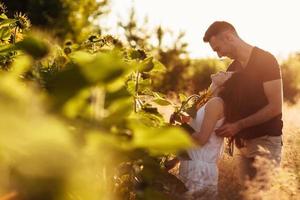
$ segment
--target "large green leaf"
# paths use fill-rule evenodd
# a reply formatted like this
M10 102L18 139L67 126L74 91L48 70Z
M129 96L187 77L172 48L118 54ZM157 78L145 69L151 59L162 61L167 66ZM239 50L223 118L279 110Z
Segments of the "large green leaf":
M173 104L169 101L165 99L161 98L156 98L152 100L154 102L158 104L158 105L165 106L171 105Z
M166 71L166 67L160 62L159 61L154 59L153 62L154 66L152 70L151 69L151 73L164 72Z
M65 68L65 69L56 74L52 75L49 79L49 80L46 84L46 86L50 94L54 99L54 104L57 106L61 106L72 97L76 94L83 88L89 86L90 84L82 74L78 66L77 66L73 64L68 64Z
M179 98L181 103L182 103L187 100L187 96L185 94L181 93L179 93Z
M145 125L143 126L154 127L161 127L166 125L166 124L163 117L160 113L158 113L156 109L152 109L152 111L146 108L142 108L143 111L138 111L140 112L133 114L135 115L130 116L130 119L134 119L135 120L141 124Z
M143 60L147 57L146 54L143 50L131 50L129 53L131 59L142 60Z
M164 95L160 94L157 92L153 92L152 94L154 95L154 99L152 101L158 104L159 105L164 106L173 105L172 102L171 102L165 98L164 99Z
M102 125L107 127L108 126L110 127L114 125L115 126L121 125L120 126L124 125L128 117L133 111L133 101L132 97L122 97L124 98L120 98L110 103L110 104L106 110L106 117L101 121Z
M135 147L140 148L144 148L150 151L151 153L156 154L174 153L192 146L192 141L190 137L181 129L174 127L164 127L158 128L148 127L142 124L135 121L131 121L130 126L134 130L134 134L132 142Z
M134 80L128 80L126 83L126 88L129 93L133 96L135 95L136 91L136 84Z
M10 39L11 35L11 30L7 27L2 27L4 28L0 28L0 40L3 41L8 41Z
M115 100L120 99L126 97L130 97L130 93L127 91L125 87L123 87L115 91L109 92L106 93L105 98L105 108L112 104Z
M14 45L10 44L3 44L5 45L0 45L0 54L5 54L12 51L16 49L16 47Z
M85 116L86 112L87 112L90 110L85 107L89 106L89 102L87 101L90 97L91 96L91 92L90 89L82 89L84 90L80 90L76 95L66 102L64 106L63 107L63 112L67 117L71 118L75 118L79 116ZM89 112L88 114L90 114Z
M148 72L152 70L154 68L153 57L150 57L142 61L139 65L139 71L142 72Z
M77 51L79 52L75 52L70 56L73 61L77 63L80 67L80 69L88 80L93 83L107 83L116 79L122 75L123 75L126 70L127 69L128 69L127 65L122 60L119 55L115 52L102 53L98 53L93 55L86 52L82 52Z
M150 86L151 88L152 80L148 78L146 79L144 79L140 78L138 84L139 82L138 87L138 91L139 93L143 93L145 90L149 89Z
M0 19L3 19L1 20L5 19L4 20L9 18L7 16L7 15L3 13L1 14L0 15Z
M25 38L22 41L18 42L15 44L17 48L24 51L33 57L37 59L39 59L47 55L49 51L48 45L43 41L39 39L38 39L35 37L29 36Z
M14 19L5 19L0 22L0 27L9 25L14 23L18 21ZM1 19L2 18L5 16L1 15Z
M149 78L144 79L139 76L138 83L135 77L136 75L135 73L134 76L130 78L126 81L126 87L128 91L131 95L135 95L138 91L139 94L143 94L149 90L152 84L152 80ZM139 83L138 84L138 85L135 84Z

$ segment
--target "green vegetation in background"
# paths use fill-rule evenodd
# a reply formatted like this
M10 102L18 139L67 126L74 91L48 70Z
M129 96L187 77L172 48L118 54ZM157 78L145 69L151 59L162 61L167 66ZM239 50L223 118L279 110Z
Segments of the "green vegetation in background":
M92 0L75 0L77 1L71 0L21 0L23 1L15 0L1 0L7 6L8 10L8 16L12 17L15 12L21 12L27 15L31 21L34 26L40 28L53 34L62 40L69 38L75 41L81 41L85 39L90 34L93 32L97 32L101 31L100 27L95 23L98 23L98 19L109 12L108 4L109 4L108 0L102 0L98 1Z
M129 49L125 48L114 37L94 35L81 43L68 42L61 48L56 45L40 39L34 33L28 34L24 33L20 39L13 42L1 43L2 47L6 44L4 53L14 53L10 63L2 67L0 85L0 106L2 111L0 117L1 140L0 145L1 181L0 197L13 192L21 199L122 199L126 197L147 199L154 195L161 199L174 195L175 187L180 187L184 190L182 183L164 169L163 164L167 154L174 153L192 146L191 140L184 131L175 127L170 127L150 101L164 105L172 104L161 95L151 90L151 76L165 70L164 66L157 60L141 50ZM4 19L9 22L7 26L0 27L1 30L8 28L13 31L17 21L10 19ZM151 99L142 99L146 95Z
M282 75L283 81L283 85L284 99L288 102L294 104L299 100L300 82L300 56L299 54L296 54L292 55L286 60L281 64Z

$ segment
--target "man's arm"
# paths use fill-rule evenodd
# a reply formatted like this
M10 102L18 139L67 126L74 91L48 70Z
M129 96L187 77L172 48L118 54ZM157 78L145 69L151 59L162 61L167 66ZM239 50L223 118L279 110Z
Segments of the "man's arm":
M238 132L243 129L263 123L267 121L280 114L282 111L283 94L282 87L282 79L278 79L276 80L268 81L263 84L264 90L264 92L268 100L268 104L257 112L253 114L234 123L228 124L226 124L216 131L219 136L228 137L235 135Z

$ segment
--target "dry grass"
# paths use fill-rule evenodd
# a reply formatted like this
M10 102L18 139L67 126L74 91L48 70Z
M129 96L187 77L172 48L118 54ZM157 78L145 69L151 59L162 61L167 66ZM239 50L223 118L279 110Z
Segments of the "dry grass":
M219 189L220 199L226 199L230 200L241 199L257 200L261 199L265 200L274 199L286 200L300 199L300 155L299 157L300 149L300 117L298 117L300 112L300 101L297 105L293 106L284 105L283 118L284 122L283 139L284 144L283 149L281 167L276 174L268 174L269 180L256 179L255 182L248 183L249 188L245 191L242 191L240 186L237 181L236 165L233 158L226 155L223 158L220 163L220 170ZM256 164L263 166L271 166L265 161L261 160ZM268 187L261 191L261 185L267 185ZM267 167L265 172L268 172Z

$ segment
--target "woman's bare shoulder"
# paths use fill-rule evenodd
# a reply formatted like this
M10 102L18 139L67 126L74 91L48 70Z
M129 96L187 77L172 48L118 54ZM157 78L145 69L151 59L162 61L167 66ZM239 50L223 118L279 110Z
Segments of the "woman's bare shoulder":
M214 97L210 99L209 100L206 104L205 108L206 112L212 112L219 115L221 117L223 117L224 109L224 103L222 99L223 98L218 97Z
M224 104L223 99L220 97L213 97L208 100L207 105L222 106L223 108Z

